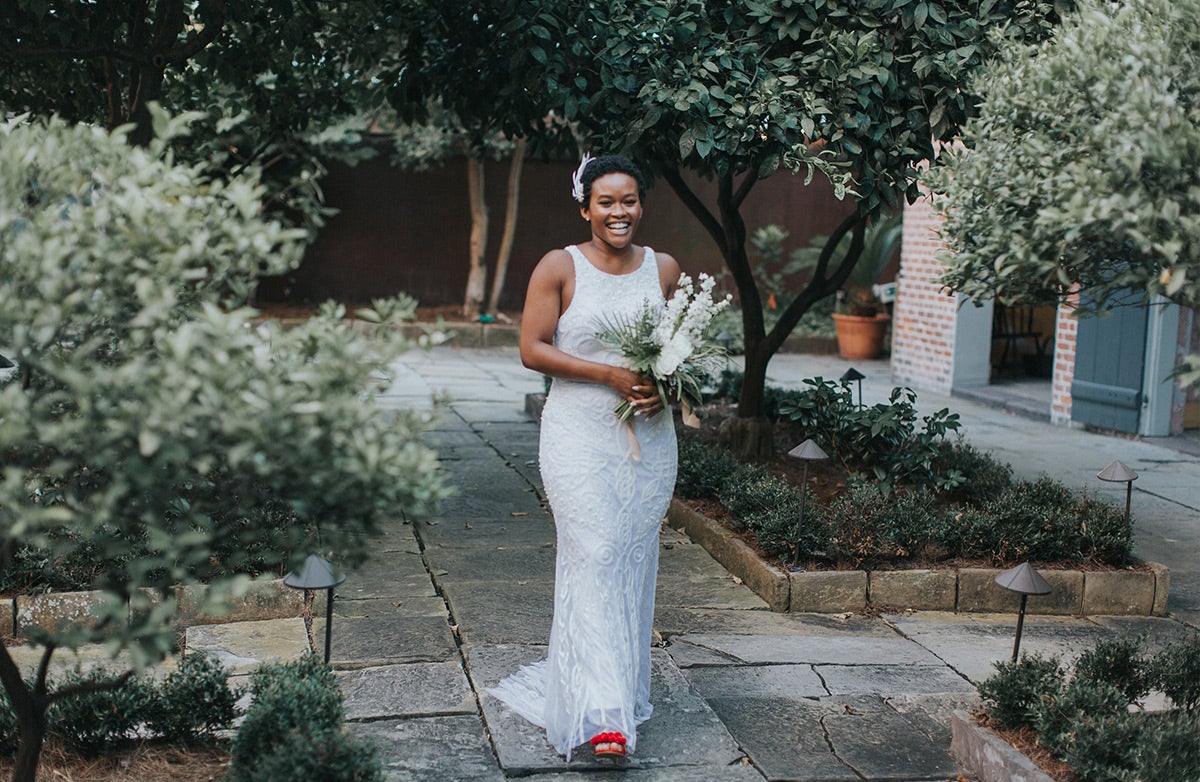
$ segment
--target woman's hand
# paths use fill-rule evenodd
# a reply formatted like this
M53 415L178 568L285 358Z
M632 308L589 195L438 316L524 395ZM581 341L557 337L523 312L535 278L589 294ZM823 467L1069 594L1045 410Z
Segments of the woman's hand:
M611 388L623 399L630 403L635 409L635 415L643 416L649 418L663 410L663 401L659 395L655 383L650 379L629 370L619 367L612 367L605 384Z

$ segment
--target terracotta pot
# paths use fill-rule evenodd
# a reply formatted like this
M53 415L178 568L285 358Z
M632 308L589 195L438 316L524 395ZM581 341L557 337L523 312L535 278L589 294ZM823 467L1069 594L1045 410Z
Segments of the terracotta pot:
M883 313L867 317L834 313L832 316L836 326L839 356L848 359L873 359L879 357L882 351L883 341L890 315Z

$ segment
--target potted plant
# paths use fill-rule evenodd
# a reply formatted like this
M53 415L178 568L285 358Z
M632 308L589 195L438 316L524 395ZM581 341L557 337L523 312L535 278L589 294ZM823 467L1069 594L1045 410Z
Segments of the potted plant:
M882 215L866 229L862 253L849 278L838 293L833 314L837 335L839 356L849 359L872 359L880 356L890 317L883 303L873 288L898 249L902 233L902 224L898 214ZM839 246L838 253L845 251Z

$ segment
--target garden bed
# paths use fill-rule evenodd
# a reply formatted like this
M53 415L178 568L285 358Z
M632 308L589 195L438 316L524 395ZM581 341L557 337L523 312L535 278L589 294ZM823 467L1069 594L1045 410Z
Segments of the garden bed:
M699 430L680 430L679 478L669 520L703 545L778 611L830 611L910 609L986 612L1016 612L1020 596L993 583L997 574L1026 561L1036 566L1051 585L1052 593L1029 599L1030 612L1063 615L1165 615L1170 572L1159 564L1135 562L1130 555L1132 531L1121 510L1107 501L1044 477L1031 481L1013 480L1011 468L954 437L959 421L948 409L918 417L913 391L895 388L888 404L856 405L847 386L815 377L802 390L767 389L765 408L774 419L775 457L759 464L740 463L725 449L725 423L734 415L732 404L720 400L737 395L740 377L727 372ZM804 462L786 454L795 446L811 437L831 458Z

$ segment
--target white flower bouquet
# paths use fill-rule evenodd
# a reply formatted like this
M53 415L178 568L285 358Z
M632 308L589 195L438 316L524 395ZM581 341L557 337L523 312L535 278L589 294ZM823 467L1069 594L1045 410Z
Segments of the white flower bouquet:
M699 426L699 421L692 410L701 403L701 387L705 377L717 370L726 356L724 348L705 336L712 319L730 304L731 296L715 302L712 293L716 281L706 274L700 274L698 291L687 274L681 274L675 292L662 308L647 301L634 317L606 321L596 335L598 340L619 350L629 369L653 379L665 406L672 400L681 402L684 422L690 426ZM628 422L634 414L634 407L625 399L613 410L620 420Z

